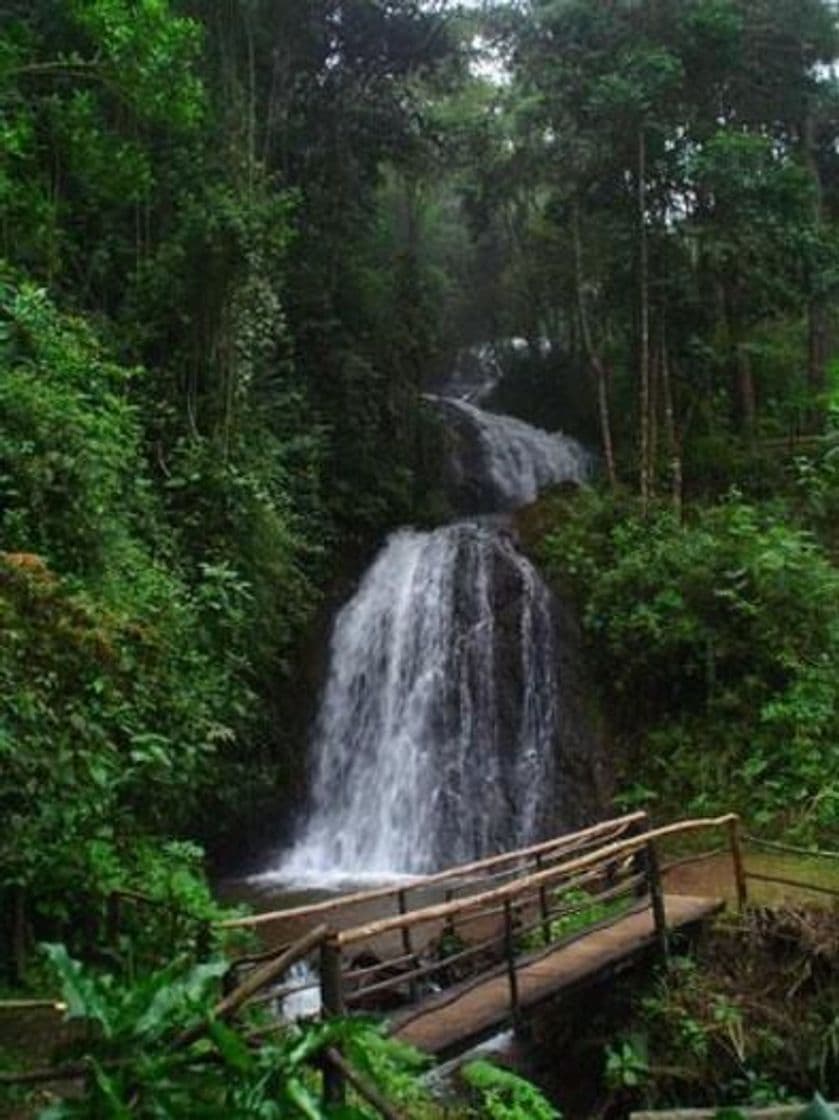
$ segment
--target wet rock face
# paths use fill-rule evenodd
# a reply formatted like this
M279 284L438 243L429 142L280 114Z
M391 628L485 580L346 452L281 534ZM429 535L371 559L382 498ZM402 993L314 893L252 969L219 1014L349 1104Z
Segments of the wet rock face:
M460 522L427 534L403 530L392 536L337 619L331 639L330 673L321 704L314 744L313 807L293 849L280 870L290 879L319 878L338 868L345 878L406 872L421 873L502 850L514 849L590 818L596 808L592 769L598 754L582 706L582 684L577 681L575 635L552 593L517 547L511 530L472 522Z
M572 606L546 588L533 568L524 569L539 581L544 593L544 611L535 619L526 617L528 600L534 593L519 564L509 564L501 553L494 566L492 599L496 621L495 644L497 739L508 768L514 770L517 739L541 740L551 757L550 765L542 768L541 778L550 787L539 800L532 824L533 836L543 837L584 826L603 811L610 791L608 762L589 709L590 687L585 668L579 624ZM550 719L550 743L537 734L533 722ZM534 655L534 644L546 652L543 659ZM529 689L524 678L528 673L532 678ZM546 697L552 697L548 714ZM541 711L526 708L540 704ZM510 532L511 547L517 548Z
M427 534L403 530L393 535L336 621L331 643L331 666L315 733L312 812L284 869L290 877L316 876L334 867L349 875L423 872L528 842L549 816L554 799L555 737L559 706L553 656L554 623L550 593L528 561L518 552L508 531L462 521Z
M446 424L446 436L447 452L444 468L444 483L446 494L453 509L460 516L495 513L500 508L512 509L510 505L505 504L487 469L486 454L475 425L456 402L440 398L435 403Z
M566 829L577 829L604 817L614 790L614 776L597 716L592 707L594 688L587 669L583 638L577 613L571 600L552 594L552 610L555 638L555 669L560 693L563 698L556 733L556 770L563 778L554 785L553 815L547 833L554 835Z
M444 475L449 502L461 516L513 511L536 500L541 490L560 483L581 484L589 475L591 457L577 441L558 433L549 433L513 418L486 412L463 400L444 397L429 398L443 416L448 434L448 451Z

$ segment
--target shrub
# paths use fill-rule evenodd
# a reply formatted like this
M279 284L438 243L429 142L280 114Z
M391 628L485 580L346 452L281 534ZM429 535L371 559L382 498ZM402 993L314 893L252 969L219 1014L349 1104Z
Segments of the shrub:
M654 787L665 801L689 812L736 806L757 821L790 818L802 833L835 828L839 813L839 761L834 748L839 730L839 575L812 534L799 527L783 504L754 506L733 492L723 503L694 509L683 525L666 509L642 518L635 509L591 495L564 509L566 520L545 535L539 551L553 574L572 580L581 594L589 646L617 729L630 748L632 772L642 787Z
M112 362L87 324L60 314L40 290L8 282L0 283L0 548L0 775L0 891L15 884L27 888L36 929L41 920L70 924L84 912L95 925L108 891L154 879L155 837L176 835L186 828L213 779L208 762L247 720L251 700L226 634L239 623L249 590L234 572L208 564L190 585L173 562L174 540L155 504L145 470L139 426L124 392L131 373ZM162 877L180 860L187 875L196 872L192 852L173 847L158 849Z

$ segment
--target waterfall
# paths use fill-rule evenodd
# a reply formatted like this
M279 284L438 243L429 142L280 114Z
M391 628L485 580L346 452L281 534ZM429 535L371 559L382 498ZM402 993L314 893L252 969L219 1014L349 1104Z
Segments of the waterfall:
M479 525L459 524L428 533L401 531L392 536L335 623L330 652L330 672L315 733L313 803L309 820L283 871L291 878L319 877L333 868L352 878L424 871L526 841L548 806L552 782L552 745L556 727L557 690L552 668L552 618L549 594L528 561L518 553L506 535Z
M329 654L329 670L312 739L312 790L308 810L293 846L270 875L291 882L326 884L420 873L528 842L554 824L562 699L555 646L556 622L550 593L507 530L473 518L425 533L404 529L391 535L334 623ZM575 441L478 408L463 392L435 398L446 416L456 415L473 436L481 474L495 510L510 510L533 500L544 486L565 480L582 481L588 468L588 456Z
M449 416L470 431L473 437L470 453L479 460L471 469L478 477L483 495L482 508L497 510L513 510L536 500L540 491L553 484L563 481L582 482L589 470L590 456L578 442L570 438L542 430L515 418L485 411L463 399L429 398L438 400Z

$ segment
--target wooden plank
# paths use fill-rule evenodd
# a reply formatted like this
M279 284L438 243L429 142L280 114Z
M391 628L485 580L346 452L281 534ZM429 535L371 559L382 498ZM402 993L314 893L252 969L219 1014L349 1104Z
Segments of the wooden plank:
M525 960L517 971L519 1004L523 1011L532 1008L561 991L590 979L608 969L630 961L639 952L656 943L654 916L648 908L618 920L611 926L597 930L530 963ZM394 1036L432 1054L450 1053L508 1022L511 1014L508 977L504 974L490 977L483 983L464 986L463 994L443 1003L445 996L431 998L426 1012L415 1008L409 1020L394 1023ZM675 930L709 918L724 907L722 901L682 896L666 896L665 903L668 926Z

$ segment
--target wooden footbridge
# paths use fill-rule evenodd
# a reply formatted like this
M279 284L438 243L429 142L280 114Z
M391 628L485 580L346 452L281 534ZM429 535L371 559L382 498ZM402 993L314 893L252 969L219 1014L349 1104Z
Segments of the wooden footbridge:
M172 1049L186 1051L218 1021L232 1020L247 1003L271 1003L289 1018L291 996L299 1014L303 995L312 1016L328 1017L383 1011L393 1035L437 1056L454 1055L507 1024L518 1028L533 1009L560 995L610 977L647 957L666 959L676 937L699 927L724 906L722 900L675 893L670 872L705 859L730 860L734 897L744 906L747 878L768 878L744 869L738 817L730 815L651 828L645 813L638 812L542 843L426 876L310 904L218 923L220 932L246 928L260 933L264 949L230 961L227 993L206 1020L199 1020L172 1039ZM341 1102L347 1082L386 1120L402 1120L399 1111L328 1041L309 1058L321 1068L326 1101ZM0 1073L0 1086L83 1082L92 1076L90 1063L85 1060L17 1073ZM124 906L163 905L136 893L116 892L108 902L109 935L119 936ZM666 864L663 858L668 842L692 837L691 854ZM192 918L197 956L206 953L213 930ZM722 830L724 846L699 852L696 839ZM52 1001L36 1001L56 1014L62 1006ZM260 1046L261 1033L245 1036L249 1045Z
M706 895L720 893L745 907L748 881L829 896L839 895L839 885L778 875L775 866L756 861L744 867L741 842L777 853L815 854L743 834L736 815L681 821L655 829L640 811L520 850L367 891L216 924L220 933L245 928L259 933L264 949L230 961L226 993L206 1020L199 1020L171 1040L172 1049L186 1052L220 1020L233 1020L247 1003L272 1003L287 1019L307 1005L307 1015L325 1018L362 1012L384 1012L392 1034L438 1056L455 1055L503 1026L520 1026L532 1010L563 994L600 982L641 961L666 959L676 940L710 920L724 902ZM403 1120L400 1113L326 1036L308 1058L322 1071L325 1098L340 1102L347 1082L386 1120ZM166 907L175 927L182 920L193 933L196 957L206 955L214 935L208 923L137 892L118 891L108 898L108 937L118 939L129 908ZM87 1059L16 1073L0 1072L0 1087L83 1082L94 1074ZM60 1002L22 1000L4 1004L12 1013L49 1013L51 1033L59 1031ZM244 1036L248 1045L258 1048L265 1036L262 1028ZM710 850L704 839L721 832L723 840ZM673 842L684 855L669 860ZM837 853L817 852L820 857L839 859Z
M450 1057L509 1023L517 1027L532 1009L559 995L621 971L648 955L666 957L673 938L706 922L724 906L722 900L665 893L668 872L675 864L663 865L659 852L669 839L722 830L727 848L738 901L745 903L746 886L737 816L683 821L652 830L645 814L638 812L523 849L371 890L223 923L224 927L257 929L273 947L235 961L235 970L249 970L255 998L283 1002L309 991L314 1013L327 1016L376 1011L387 1013L392 1034L432 1054ZM309 956L311 978L277 987L278 967ZM681 858L679 865L708 858L705 852Z

